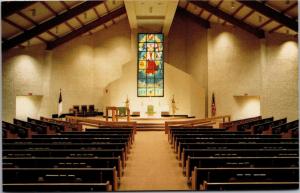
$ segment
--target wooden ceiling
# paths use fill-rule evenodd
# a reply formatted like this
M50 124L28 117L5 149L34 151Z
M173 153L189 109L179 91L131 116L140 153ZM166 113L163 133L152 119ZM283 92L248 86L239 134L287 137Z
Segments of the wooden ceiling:
M108 28L118 22L127 17L124 1L118 0L108 0L104 1L7 1L1 3L2 15L2 49L5 51L15 47L25 47L41 43L46 45L46 49L52 49L81 35L91 35L101 30ZM233 25L245 30L259 38L263 38L265 33L283 33L297 37L298 31L298 4L297 0L248 0L223 0L195 1L179 0L176 14L184 14L190 17L204 27L209 28L211 23L217 23L231 26Z

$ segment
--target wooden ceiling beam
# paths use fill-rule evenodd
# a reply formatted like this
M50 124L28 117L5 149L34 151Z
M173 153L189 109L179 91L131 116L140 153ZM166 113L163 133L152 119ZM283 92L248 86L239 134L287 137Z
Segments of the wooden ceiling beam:
M22 17L36 26L40 25L37 23L37 22L30 18L26 15L21 12L17 12L18 15ZM57 36L50 31L47 31L47 33L55 38L58 38L58 36Z
M55 18L46 21L33 28L28 30L21 34L9 40L2 43L2 48L3 50L7 50L16 46L17 45L22 43L56 26L57 25L61 24L77 15L78 15L104 2L100 1L87 1L83 3L80 3L82 4L76 6L68 11L56 16Z
M223 2L223 0L219 1L219 2L216 6L216 8L219 8ZM211 12L209 16L208 16L206 20L209 21L213 14Z
M176 13L179 13L183 15L187 16L200 25L205 28L210 28L210 22L202 18L191 13L185 9L180 7L177 7Z
M294 20L290 18L268 6L260 2L251 0L238 0L239 2L256 11L268 17L293 30L297 32L298 32L298 23Z
M45 1L41 1L40 3L42 3L53 15L57 16L58 14L55 10L48 5ZM67 21L65 22L64 22L66 26L70 28L71 30L75 30L74 26L73 28Z
M204 8L204 9L228 22L229 22L254 35L259 38L264 38L264 31L262 30L256 29L250 25L243 22L228 14L215 7L211 5L206 1L193 1L191 2L199 7Z
M23 1L15 2L17 1L11 2L7 1L9 2L2 2L1 10L2 14L2 18L5 18L15 13L32 5L38 1Z
M282 11L280 12L283 14L284 14L292 9L298 5L298 2L296 2L292 4L288 7ZM259 26L258 28L261 28L265 26L274 20L272 19L270 19L268 20Z
M85 25L84 24L77 15L76 17L75 15L75 19L81 24L81 27ZM61 4L68 10L70 10L70 7L63 1L61 1ZM92 35L91 31L90 33L89 31L90 35ZM94 8L94 7L93 6L93 8Z
M65 43L93 29L98 26L103 24L125 13L126 13L126 11L125 7L122 7L105 15L94 21L89 23L82 27L73 31L66 35L54 41L48 43L47 45L47 49L50 50L55 48L60 45Z
M13 22L6 18L3 18L1 19L8 23L14 27L20 29L18 30L26 31L26 29L19 25ZM47 43L47 41L43 38L39 36L36 37L36 38L45 43Z
M242 3L231 15L231 16L235 16L244 6ZM228 22L224 21L223 24L224 25Z

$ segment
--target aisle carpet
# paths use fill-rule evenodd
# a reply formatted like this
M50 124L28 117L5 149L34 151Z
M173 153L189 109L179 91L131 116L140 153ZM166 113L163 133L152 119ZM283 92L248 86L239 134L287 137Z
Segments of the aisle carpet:
M145 190L188 190L188 187L186 183L186 178L183 176L181 167L179 167L179 163L173 150L168 142L166 134L162 131L138 131L135 137L134 144L129 155L129 159L126 161L127 165L125 169L124 175L121 179L120 191L131 191L138 190L136 191Z

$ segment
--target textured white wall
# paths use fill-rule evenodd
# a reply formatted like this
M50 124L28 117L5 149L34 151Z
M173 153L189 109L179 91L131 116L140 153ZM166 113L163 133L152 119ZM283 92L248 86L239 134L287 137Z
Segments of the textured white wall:
M3 54L2 98L3 102L3 120L11 121L16 115L16 96L31 94L43 96L40 104L39 115L49 116L57 111L59 88L63 90L64 113L74 104L95 104L101 111L107 104L118 105L123 105L128 94L133 110L146 109L146 105L150 103L156 105L158 109L169 111L169 104L173 93L179 109L177 114L185 114L205 116L205 96L207 92L208 100L207 107L210 115L211 93L215 93L218 115L231 114L233 119L257 114L259 101L252 108L240 108L251 103L236 100L234 96L241 96L245 94L249 96L260 96L261 115L265 117L273 115L277 118L286 117L290 120L296 119L298 115L298 45L294 42L288 42L291 38L285 35L269 34L265 40L260 40L245 31L236 28L214 25L207 31L192 21L185 20L180 16L176 16L168 38L168 49L165 79L165 97L161 98L142 99L136 97L136 32L131 33L127 19L91 36L79 37L51 51L45 51L43 47L39 46L23 49L13 49ZM107 86L108 93L104 92Z
M289 121L293 120L298 119L299 115L298 114L298 47L297 40L294 38L279 34L273 34L267 36L266 41L266 62L262 68L262 83L263 87L262 92L262 114L265 116L273 116L277 119L287 117Z
M210 114L210 109L212 94L214 91L217 110L217 115L223 115L227 114L232 115L232 119L238 119L234 112L240 111L240 106L234 98L234 96L247 94L253 96L259 96L261 89L260 40L254 36L238 28L227 27L218 25L213 25L211 29L209 29L208 36L208 97L209 101L208 105L209 113Z
M17 96L16 99L16 118L19 119L27 121L27 117L29 117L39 119L39 115L41 106L42 96Z
M3 54L2 71L2 101L3 107L2 116L3 120L10 121L15 117L16 113L16 96L22 95L26 95L31 92L34 95L43 95L43 83L45 79L44 62L45 51L41 47L37 46L32 46L34 47L23 49L13 49Z
M105 98L106 106L125 106L125 103L127 96L130 101L130 111L137 111L141 113L141 116L146 117L147 105L154 105L154 111L157 113L153 116L161 117L160 116L161 111L165 111L172 112L171 107L171 102L173 95L175 99L177 108L176 114L186 114L194 116L204 118L204 108L205 104L204 102L205 94L204 89L199 86L190 76L186 73L169 64L165 63L165 82L164 80L165 92L164 97L137 97L137 73L136 68L137 64L133 61L125 65L123 69L123 74L121 78L111 83L107 88L108 93L105 93Z

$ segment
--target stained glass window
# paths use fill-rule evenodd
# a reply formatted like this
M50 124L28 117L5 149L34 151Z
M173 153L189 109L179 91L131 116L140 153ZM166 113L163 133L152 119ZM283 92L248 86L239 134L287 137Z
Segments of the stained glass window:
M164 97L164 71L163 48L163 34L151 34L139 33L138 36L138 74L137 93L139 97L145 97L149 96L158 97Z

